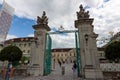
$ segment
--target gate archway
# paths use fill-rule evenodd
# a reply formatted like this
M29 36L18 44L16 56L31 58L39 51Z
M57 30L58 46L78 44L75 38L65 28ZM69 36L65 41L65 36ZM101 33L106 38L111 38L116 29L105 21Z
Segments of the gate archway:
M41 18L38 15L37 24L38 25L33 25L33 27L35 30L34 35L35 33L35 44L33 44L31 51L31 53L34 53L31 58L31 66L30 73L36 75L36 76L41 75L46 75L50 74L51 70L51 62L48 61L51 61L51 40L49 35L52 34L56 34L61 32L68 33L75 32L76 48L76 54L78 69L78 73L79 77L81 75L85 79L102 79L103 77L102 71L100 70L99 61L97 53L96 39L98 35L94 32L94 28L93 23L92 25L94 19L92 18L90 18L89 11L86 12L83 7L84 6L80 5L80 9L77 13L77 20L75 20L75 28L78 28L78 31L74 31L74 30L69 31L51 32L47 32L51 30L49 26L48 25L48 19L45 14L45 10Z
M51 73L51 67L52 69L51 64L51 59L52 61L51 57L52 59L51 55L52 56L51 50L52 48L51 49L52 45L52 41L50 35L55 34L68 33L75 33L75 44L76 48L75 46L76 50L76 62L78 67L77 68L77 75L80 76L81 72L81 63L80 52L80 48L79 44L80 40L79 42L78 30L64 30L64 31L50 32L46 33L46 42L45 47L45 51L44 55L45 53L44 58L44 75L47 75Z

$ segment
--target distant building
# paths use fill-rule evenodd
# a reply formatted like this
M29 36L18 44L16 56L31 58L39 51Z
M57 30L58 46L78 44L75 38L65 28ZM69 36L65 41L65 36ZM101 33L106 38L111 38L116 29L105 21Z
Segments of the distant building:
M4 46L1 45L1 49L2 48L9 45L14 45L20 48L23 53L23 56L30 57L31 53L31 46L32 44L36 44L37 45L35 42L35 38L33 37L26 37L22 38L16 38L7 40L4 42ZM58 62L59 59L61 62L63 61L67 63L70 63L74 61L75 59L76 61L76 49L74 48L55 48L53 49L52 50L52 59L56 61L54 62ZM103 48L98 48L98 53L95 54L98 54L99 59L102 60L100 59L105 59L104 55L104 51Z
M98 54L99 62L102 63L108 63L109 61L105 58L105 54L104 49L106 48L97 48L98 50Z
M31 45L35 43L34 40L34 38L32 37L25 37L23 38L17 38L6 40L4 43L4 47L10 45L14 45L20 48L23 53L23 56L30 57L31 47Z
M14 45L20 48L23 53L23 56L30 57L31 53L30 55L31 51L31 46L32 44L36 44L37 45L35 42L35 38L33 37L25 37L23 38L16 38L7 40L4 42L4 46L2 45L0 46L0 50L4 47L10 45ZM58 48L56 49L52 49L52 59L55 59L55 62L59 61L57 60L60 59L58 60L63 61L67 63L71 63L72 62L76 59L75 48Z
M52 60L53 58L56 63L58 62L58 60L62 62L69 63L71 63L76 60L76 52L75 48L59 48L55 49L52 49Z
M14 8L13 8L8 4L4 1L3 2L2 6L0 6L0 43L4 42L8 33L12 19L13 14L14 12Z

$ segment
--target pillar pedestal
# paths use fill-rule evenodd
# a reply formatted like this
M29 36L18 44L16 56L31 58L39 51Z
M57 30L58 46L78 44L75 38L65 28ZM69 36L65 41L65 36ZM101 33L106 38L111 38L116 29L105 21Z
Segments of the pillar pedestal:
M48 19L44 10L43 13L42 17L37 16L37 24L35 25L33 25L33 29L35 30L34 33L34 43L32 45L31 49L31 53L30 66L28 71L31 75L38 76L43 76L44 74L44 58L45 48L46 34L49 30L50 32L50 27L48 25Z
M81 68L82 66L81 73L82 77L86 79L96 80L97 79L101 80L103 79L103 75L101 70L100 69L98 57L98 53L96 43L96 39L98 35L99 34L95 34L93 31L94 27L92 24L94 19L93 18L89 18L89 14L88 10L86 13L82 6L81 4L80 9L80 10L81 11L77 12L77 20L75 22L75 27L78 28L78 33L80 42L79 46L80 44L80 53L79 53L81 56L80 55L81 59L81 66L82 64Z

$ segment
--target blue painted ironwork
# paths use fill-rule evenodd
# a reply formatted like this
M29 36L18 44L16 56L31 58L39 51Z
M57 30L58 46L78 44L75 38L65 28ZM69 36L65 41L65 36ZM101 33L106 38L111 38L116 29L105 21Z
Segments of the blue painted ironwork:
M46 75L50 74L51 70L51 47L52 43L51 39L50 34L56 34L69 33L75 33L75 37L76 49L76 61L78 68L77 67L78 76L80 76L81 72L81 64L80 66L81 62L81 60L80 56L81 58L80 54L80 50L79 41L78 30L65 30L63 31L49 32L46 34L46 43L45 48L44 61L45 61L44 64L44 75Z
M50 35L47 33L46 36L46 42L45 47L44 60L44 76L48 75L49 73L50 75L51 69L51 47L52 43Z
M80 48L79 43L80 45L79 41L79 37L78 32L75 32L75 36L76 46L76 62L78 67L77 68L78 77L80 77L81 71L81 59L80 56L81 58L80 53Z
M78 32L78 30L62 30L62 31L50 32L47 33L50 34L56 34L67 33L71 33Z

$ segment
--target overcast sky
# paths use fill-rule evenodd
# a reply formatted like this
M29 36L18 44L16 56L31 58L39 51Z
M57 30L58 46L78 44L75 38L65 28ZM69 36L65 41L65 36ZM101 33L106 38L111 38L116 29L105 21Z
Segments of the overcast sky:
M32 31L23 36L33 36L33 32L32 25L34 25L36 20L36 16L41 16L43 11L46 11L46 13L49 19L49 23L50 28L54 30L55 29L57 30L60 26L61 25L63 26L65 30L75 29L74 26L74 21L77 19L76 12L80 10L79 9L80 4L83 4L83 8L84 6L85 10L89 10L91 19L92 18L94 18L94 23L93 21L94 28L94 32L100 35L98 36L100 37L104 37L108 36L109 32L112 31L113 31L115 35L115 33L120 31L120 26L119 28L120 22L120 0L4 0L8 3L13 7L15 8L15 14L14 14L18 19L19 21L19 18L24 20L24 19L32 21L32 23L32 24L30 24L29 25L30 28L28 30ZM60 35L53 36L52 38L54 42L54 46L55 44L56 46L59 45L60 47L59 43L64 45L66 43L62 43L63 41L66 42L62 39L66 39L67 43L69 41L70 44L67 45L74 45L70 43L74 43L71 41L74 41L74 37L71 36L71 34L67 34L67 39L66 36ZM12 31L13 32L11 28L7 38L22 37L17 35L14 33L13 35ZM56 39L56 37L57 36L61 39ZM2 0L0 0L0 3L2 3ZM23 34L21 33L19 32L19 34ZM13 25L10 26L13 27ZM71 38L71 40L68 39ZM57 45L56 45L55 43L57 43ZM13 21L12 23L14 23Z

